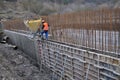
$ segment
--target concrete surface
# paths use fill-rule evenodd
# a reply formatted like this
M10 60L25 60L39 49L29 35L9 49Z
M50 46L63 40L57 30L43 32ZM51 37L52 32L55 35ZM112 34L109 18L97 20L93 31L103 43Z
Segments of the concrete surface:
M33 40L27 37L29 36L24 34L11 31L5 30L5 34L9 37L12 43L13 44L17 45L19 49L23 51L28 55L34 59L36 59L36 51L35 47L34 40Z

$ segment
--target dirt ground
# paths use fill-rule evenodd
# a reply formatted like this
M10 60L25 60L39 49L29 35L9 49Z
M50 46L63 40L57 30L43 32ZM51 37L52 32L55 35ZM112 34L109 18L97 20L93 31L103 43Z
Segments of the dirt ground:
M30 58L21 51L19 49L15 50L14 49L10 47L5 44L1 44L0 42L0 80L51 80L51 72L48 70L47 69L42 72L40 72L38 67L36 65L35 67L35 63L32 59L31 61Z

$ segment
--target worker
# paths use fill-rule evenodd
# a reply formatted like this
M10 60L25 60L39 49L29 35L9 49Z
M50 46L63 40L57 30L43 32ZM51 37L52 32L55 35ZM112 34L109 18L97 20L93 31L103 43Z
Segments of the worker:
M47 41L48 39L48 32L49 24L44 20L42 20L42 32L40 34L43 39L43 35L45 32L45 37Z

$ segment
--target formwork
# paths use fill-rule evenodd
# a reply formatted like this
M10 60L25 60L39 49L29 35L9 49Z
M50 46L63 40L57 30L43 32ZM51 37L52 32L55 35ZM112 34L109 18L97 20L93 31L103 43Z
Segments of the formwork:
M56 78L58 79L56 80L119 80L120 72L120 59L115 57L109 56L102 54L97 53L93 51L93 52L89 50L81 49L77 47L72 47L74 46L59 43L51 41L47 41L45 42L41 42L43 43L38 45L42 47L39 47L41 52L40 52L42 60L42 63L52 70L53 72L53 77ZM38 42L40 42L39 40ZM44 54L41 54L42 53Z
M38 51L40 56L37 56L37 58L40 58L42 63L47 66L53 70L55 76L54 77L59 79L76 80L120 80L120 29L120 8L115 8L117 9L102 9L98 10L84 11L73 13L60 14L47 16L43 16L44 19L50 24L49 31L49 32L52 36L49 40L44 42L38 41L37 42L39 48ZM5 25L5 29L17 31L23 30L28 31L28 30L23 24L22 20L18 19L19 20L14 20L6 22Z

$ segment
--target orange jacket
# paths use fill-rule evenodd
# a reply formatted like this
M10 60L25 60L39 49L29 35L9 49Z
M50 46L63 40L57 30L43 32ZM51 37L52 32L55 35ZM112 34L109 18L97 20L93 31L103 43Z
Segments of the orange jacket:
M48 26L49 27L47 22L44 22L43 25L44 26L43 30L48 30Z

